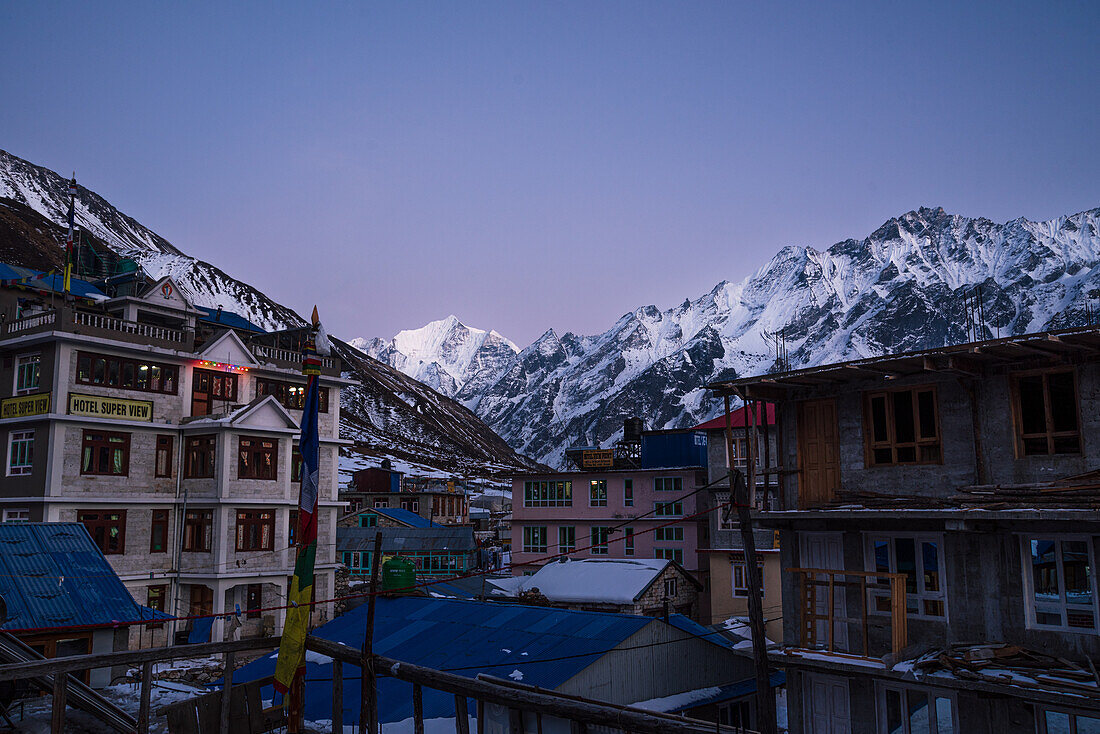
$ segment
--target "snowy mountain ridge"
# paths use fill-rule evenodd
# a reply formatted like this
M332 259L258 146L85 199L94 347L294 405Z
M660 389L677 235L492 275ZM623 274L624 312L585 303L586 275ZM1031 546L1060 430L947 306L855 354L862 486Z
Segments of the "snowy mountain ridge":
M403 330L388 342L380 339L353 339L348 343L377 360L385 362L443 394L452 397L470 383L480 385L493 382L519 351L517 346L495 331L486 331L466 326L453 314L445 319L434 321L418 329Z
M782 332L792 368L967 341L964 299L979 287L986 320L982 339L1085 323L1085 304L1100 287L1100 208L1037 223L1021 218L1003 224L946 213L942 208L922 208L891 219L864 239L847 239L824 250L787 246L741 283L720 282L707 293L663 311L650 304L626 314L602 334L586 336L548 331L517 354L492 383L467 383L454 395L518 450L547 463L560 465L565 447L579 443L609 443L621 435L623 417L642 415L649 428L683 428L713 417L721 410L703 386L721 376L761 374L776 368L775 335ZM421 353L418 358L430 362L434 355Z

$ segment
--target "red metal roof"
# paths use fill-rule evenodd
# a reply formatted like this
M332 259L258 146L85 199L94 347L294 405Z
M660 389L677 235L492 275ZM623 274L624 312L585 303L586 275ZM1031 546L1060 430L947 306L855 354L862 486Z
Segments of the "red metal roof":
M761 411L758 404L755 422L758 426L765 422L769 425L775 425L775 403L766 402L762 404L765 410ZM732 411L730 415L732 428L744 428L747 424L747 420L750 414L746 405ZM724 429L726 424L725 414L695 426L689 430L701 430ZM760 420L762 412L765 420Z

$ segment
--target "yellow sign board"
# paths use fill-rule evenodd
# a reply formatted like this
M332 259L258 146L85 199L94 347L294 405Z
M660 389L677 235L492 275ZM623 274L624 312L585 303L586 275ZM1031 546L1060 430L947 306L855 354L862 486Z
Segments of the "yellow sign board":
M0 418L7 419L46 414L50 409L50 393L37 393L4 399L0 404Z
M610 449L606 450L587 450L582 452L582 464L585 469L596 468L609 468L614 466L614 452Z
M79 394L70 394L69 399L68 413L73 415L145 422L152 422L153 401L132 400L103 396L95 396Z

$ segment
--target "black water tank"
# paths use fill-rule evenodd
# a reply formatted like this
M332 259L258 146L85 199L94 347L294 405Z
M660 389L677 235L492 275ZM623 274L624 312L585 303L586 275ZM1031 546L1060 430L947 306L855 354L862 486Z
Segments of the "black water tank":
M380 468L384 470L392 470L392 462L388 458L384 458L381 462Z
M638 443L641 439L641 435L644 430L644 421L639 417L631 417L624 420L624 426L623 441L627 443Z

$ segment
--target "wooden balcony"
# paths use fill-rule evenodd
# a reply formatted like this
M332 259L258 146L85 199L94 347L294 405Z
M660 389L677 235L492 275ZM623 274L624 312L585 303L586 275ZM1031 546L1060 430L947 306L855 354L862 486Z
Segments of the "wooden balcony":
M787 568L787 572L798 575L799 647L808 650L857 656L863 658L880 658L887 652L897 656L907 644L907 630L905 574L808 568ZM869 614L870 591L889 591L890 614ZM848 611L853 603L859 606L859 616L853 616ZM878 629L889 626L888 643Z

